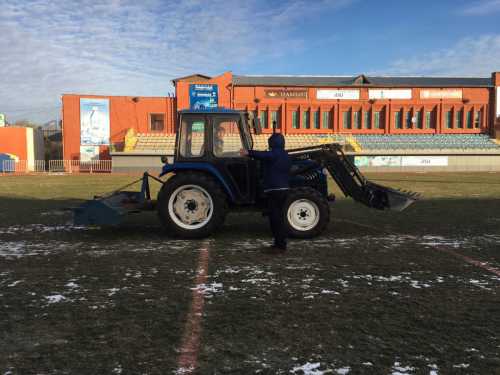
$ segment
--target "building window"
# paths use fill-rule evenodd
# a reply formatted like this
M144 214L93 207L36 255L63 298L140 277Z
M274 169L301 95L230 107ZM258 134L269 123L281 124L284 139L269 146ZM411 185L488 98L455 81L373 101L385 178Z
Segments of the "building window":
M309 129L310 127L310 111L308 110L304 110L302 113L302 128Z
M264 129L268 129L269 128L267 112L266 110L262 110L261 112L260 110L260 119L261 125Z
M461 128L463 128L463 124L462 120L463 114L463 110L461 109L457 111L456 110L455 117L455 127L456 129Z
M351 129L351 110L348 110L343 112L343 128L346 129Z
M472 121L473 115L473 111L472 109L468 111L467 110L466 123L466 127L470 129L472 129L473 125Z
M376 129L380 129L381 127L380 120L381 122L381 113L380 111L376 111L374 114L374 128Z
M150 114L150 130L155 132L159 132L164 131L165 119L165 115L163 114Z
M323 119L323 123L322 125L323 129L331 129L332 127L330 121L330 112L328 111L323 111L322 114Z
M292 114L292 128L294 129L298 129L299 127L298 115L298 111L293 111Z
M397 111L396 113L395 111L395 128L398 129L402 129L402 120L401 111Z
M432 112L428 111L426 111L425 114L425 127L426 129L430 129L432 126L431 127L432 117Z
M452 113L451 111L447 111L446 113L445 120L445 125L447 129L451 129L452 127L453 120L452 117Z
M481 116L482 110L478 110L480 111L476 111L474 115L474 127L476 128L480 128L481 124Z
M314 111L313 114L313 125L314 129L320 129L319 112L320 111Z
M368 110L364 112L364 128L367 129L371 129L371 112L372 111Z
M354 127L357 129L361 129L361 111L355 111L354 114Z
M276 123L276 129L281 129L280 118L279 112L277 111L272 111L271 114L271 126L274 123Z
M422 129L422 112L420 110L415 112L415 118L416 128L421 129Z
M405 113L405 123L406 129L410 129L412 126L412 118L410 110Z

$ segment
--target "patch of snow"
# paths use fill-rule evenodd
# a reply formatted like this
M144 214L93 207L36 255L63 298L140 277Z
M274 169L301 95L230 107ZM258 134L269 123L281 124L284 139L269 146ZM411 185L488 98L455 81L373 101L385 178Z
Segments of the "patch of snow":
M319 362L315 363L311 363L307 362L307 363L301 366L294 367L290 372L294 374L300 371L302 371L304 375L322 375L326 373L318 368L322 365Z
M196 290L205 295L206 296L211 296L212 294L221 293L223 292L223 284L221 283L213 283L209 284L199 284L195 287L190 289L195 290Z
M407 374L411 371L414 371L415 369L414 367L408 366L402 366L399 362L395 362L391 370L394 371L390 374L393 375L402 375Z
M17 280L19 281L15 281L12 283L7 285L7 287L13 287L17 285L18 285L18 284L23 282L23 280Z
M54 294L56 295L45 296L45 300L46 298L49 304L62 302L66 300L66 296L65 298L64 296L59 294Z
M117 294L115 293L121 290L118 288L109 288L111 289L106 289L108 292L108 296L113 296L115 294Z
M336 369L336 373L340 375L345 375L349 373L351 369L348 365L347 367L343 367L338 369Z
M339 295L341 294L333 290L323 289L322 289L320 293L323 294L330 294Z
M373 363L371 362L363 362L362 364L365 366L373 366Z
M79 285L73 282L70 282L65 285L65 286L69 288L74 289L79 288Z
M469 367L471 365L469 364L463 363L461 364L453 365L453 368L464 368L464 369Z

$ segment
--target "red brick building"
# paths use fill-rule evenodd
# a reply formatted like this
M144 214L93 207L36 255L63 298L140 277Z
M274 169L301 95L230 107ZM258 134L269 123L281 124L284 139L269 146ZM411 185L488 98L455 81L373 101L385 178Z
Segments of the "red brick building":
M109 122L109 141L98 144L100 158L107 158L111 145L120 145L127 130L132 128L139 133L171 134L175 132L176 111L193 107L193 90L200 88L214 93L217 106L252 111L260 117L265 132L271 132L273 120L284 134L387 134L475 134L484 133L495 137L495 128L500 135L500 72L492 73L491 77L478 78L353 76L240 76L227 72L214 78L200 74L174 79L175 97L124 97L81 95L63 95L63 143L65 159L79 159L81 148L82 99L104 99L108 102Z

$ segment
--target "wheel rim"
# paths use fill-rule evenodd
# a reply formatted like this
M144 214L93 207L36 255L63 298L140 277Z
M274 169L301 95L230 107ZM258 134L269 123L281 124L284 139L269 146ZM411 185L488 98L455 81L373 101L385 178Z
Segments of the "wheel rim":
M301 199L295 201L291 203L288 209L287 215L289 223L294 230L303 231L307 231L313 229L318 224L320 216L319 208L313 201L305 199Z
M206 225L210 220L213 214L213 201L209 193L203 188L197 185L184 185L177 188L171 195L169 199L168 206L169 215L173 222L183 229L192 230L198 229Z

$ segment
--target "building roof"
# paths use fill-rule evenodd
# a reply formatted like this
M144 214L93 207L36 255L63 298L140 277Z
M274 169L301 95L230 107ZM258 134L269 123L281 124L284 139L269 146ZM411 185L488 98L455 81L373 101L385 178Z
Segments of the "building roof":
M429 77L417 76L413 77L379 76L369 76L365 75L351 76L251 76L233 75L233 84L237 86L298 86L317 87L344 86L395 87L493 87L491 78L461 77Z

